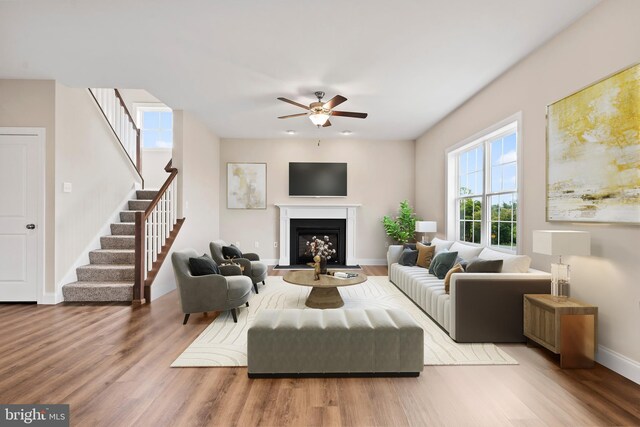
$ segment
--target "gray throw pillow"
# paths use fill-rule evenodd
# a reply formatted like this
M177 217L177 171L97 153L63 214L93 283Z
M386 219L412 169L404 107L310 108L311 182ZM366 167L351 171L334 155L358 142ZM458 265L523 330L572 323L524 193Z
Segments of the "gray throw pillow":
M400 265L407 266L415 266L417 261L418 256L418 252L417 250L413 250L406 248L408 249L404 249L400 257L398 262Z
M447 273L453 266L456 262L458 255L458 251L450 252L445 252L443 251L436 255L432 261L429 269L429 273L435 276L439 279L444 279Z
M502 269L503 260L486 260L475 258L469 261L465 269L466 273L500 273Z

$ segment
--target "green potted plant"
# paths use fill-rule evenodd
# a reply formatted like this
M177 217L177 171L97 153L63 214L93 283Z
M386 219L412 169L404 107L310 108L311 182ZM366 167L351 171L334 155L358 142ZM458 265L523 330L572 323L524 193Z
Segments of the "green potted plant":
M388 250L387 257L388 262L390 265L392 260L397 260L402 252L404 244L414 239L415 231L415 224L418 219L415 213L407 200L403 200L400 204L398 215L394 218L388 216L384 216L382 221L386 234L399 244L395 245L390 245Z
M415 213L407 200L403 200L400 204L398 215L393 219L388 216L384 216L382 220L386 233L390 237L401 245L406 243L414 239L415 231L415 223L418 220Z

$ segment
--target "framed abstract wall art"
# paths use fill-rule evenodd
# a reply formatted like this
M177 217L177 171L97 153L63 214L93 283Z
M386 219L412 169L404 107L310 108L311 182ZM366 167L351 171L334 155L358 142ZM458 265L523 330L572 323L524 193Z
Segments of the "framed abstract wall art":
M230 209L266 209L266 163L227 163L227 207Z
M640 224L640 64L636 64L589 86L567 97L547 106L547 200L546 209L547 221L596 222Z

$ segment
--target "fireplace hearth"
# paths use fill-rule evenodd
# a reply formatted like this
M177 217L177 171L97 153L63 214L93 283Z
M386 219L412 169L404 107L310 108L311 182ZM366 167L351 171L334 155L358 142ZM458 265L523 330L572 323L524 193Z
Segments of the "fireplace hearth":
M306 243L312 241L314 236L322 240L326 235L332 244L331 248L337 251L328 262L329 266L345 265L346 251L346 220L342 219L319 219L290 219L290 265L305 265L313 261L312 256L308 251L308 247Z

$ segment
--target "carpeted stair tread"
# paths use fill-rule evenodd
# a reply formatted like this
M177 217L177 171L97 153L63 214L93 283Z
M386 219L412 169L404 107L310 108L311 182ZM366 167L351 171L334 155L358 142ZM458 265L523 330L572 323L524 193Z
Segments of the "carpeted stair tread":
M100 238L101 246L102 249L135 249L135 236L117 236L112 235L108 236L104 236Z
M135 249L100 249L98 250L90 251L89 255L90 263L93 264L129 264L133 265L135 261Z
M131 223L135 223L135 213L138 212L143 212L143 210L126 210L120 212L120 221L122 222Z
M133 297L133 289L134 281L122 282L94 282L78 281L64 285L62 289L65 302L101 302L124 301L132 301Z
M110 227L112 235L135 235L135 222L121 222L119 223L111 223Z
M93 264L89 264L77 268L76 271L78 280L88 282L105 282L133 281L135 277L135 265L109 264L103 265Z
M149 205L151 204L151 200L140 200L134 199L128 201L128 208L131 210L146 210Z
M153 200L157 194L159 190L137 190L136 192L136 196L138 200Z

